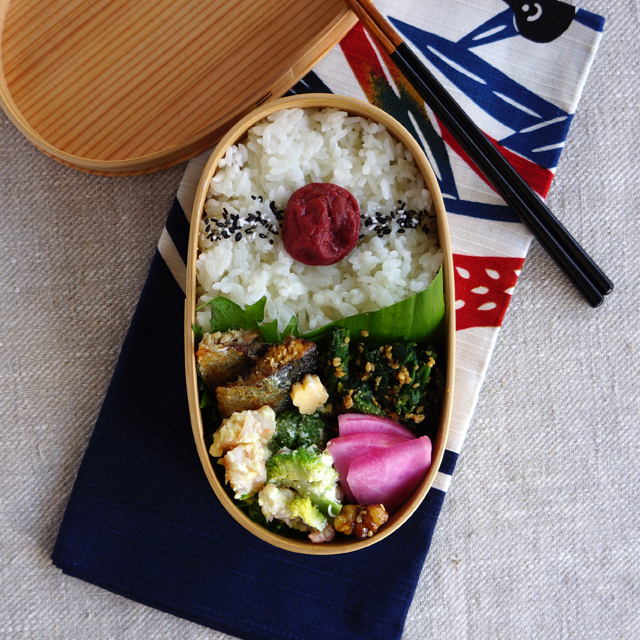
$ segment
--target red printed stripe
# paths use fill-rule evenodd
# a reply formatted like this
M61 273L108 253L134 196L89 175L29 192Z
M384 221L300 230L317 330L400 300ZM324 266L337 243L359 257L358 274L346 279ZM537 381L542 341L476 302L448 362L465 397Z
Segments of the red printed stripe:
M368 100L374 102L375 88L374 77L378 79L384 79L385 75L383 69L367 36L361 23L359 23L340 41L340 46L353 72Z
M511 294L518 278L519 272L524 262L524 258L483 257L453 254L456 307L456 330L462 330L474 327L500 327L511 299Z

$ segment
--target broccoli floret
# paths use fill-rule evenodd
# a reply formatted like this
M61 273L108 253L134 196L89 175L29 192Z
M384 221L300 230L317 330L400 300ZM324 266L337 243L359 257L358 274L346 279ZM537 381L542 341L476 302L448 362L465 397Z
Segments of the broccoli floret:
M283 486L295 489L304 496L308 495L310 491L320 494L337 480L338 473L333 469L331 456L319 453L316 447L311 446L290 451L285 451L269 458L267 462L267 480L278 486Z
M323 448L327 440L324 421L317 414L311 415L302 415L296 410L284 411L276 417L276 430L268 445L271 452L276 453L284 448L292 450L315 445L319 448Z
M309 497L305 498L299 496L290 501L289 508L293 517L300 518L304 523L321 532L327 525L327 519L313 503Z
M266 522L271 523L281 521L289 527L301 531L317 530L322 531L327 525L327 519L309 499L300 496L290 489L283 487L279 488L269 482L258 495L258 502L261 509L260 515Z
M293 500L297 497L295 492L287 488L279 488L269 482L258 495L258 503L261 510L261 514L268 523L282 522L292 529L296 529L302 531L308 531L310 527L301 519L297 517L297 514L293 514L290 507Z
M267 481L279 487L287 487L295 490L303 498L309 498L314 505L325 515L333 519L340 511L342 507L337 494L338 472L332 467L332 457L326 453L320 453L314 445L290 451L285 451L269 458L266 463L267 475Z

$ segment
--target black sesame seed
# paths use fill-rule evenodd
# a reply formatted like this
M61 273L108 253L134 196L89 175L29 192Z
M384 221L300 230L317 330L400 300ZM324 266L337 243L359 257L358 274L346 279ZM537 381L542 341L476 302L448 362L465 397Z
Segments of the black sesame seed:
M239 231L235 236L234 238L236 242L240 241L242 237L242 235Z
M269 239L269 243L272 245L274 244L274 240L273 239Z
M246 218L247 221L251 222L255 220L256 218L257 217L253 214L249 213Z
M389 235L391 233L391 229L387 227L387 228L384 229L383 232L384 235Z
M261 233L259 235L260 238L266 239L267 236L265 235L267 234Z
M403 228L399 228L398 231L398 233L403 234L405 233L405 229Z
M256 200L256 196L252 195L251 196L252 200L256 201L254 200Z

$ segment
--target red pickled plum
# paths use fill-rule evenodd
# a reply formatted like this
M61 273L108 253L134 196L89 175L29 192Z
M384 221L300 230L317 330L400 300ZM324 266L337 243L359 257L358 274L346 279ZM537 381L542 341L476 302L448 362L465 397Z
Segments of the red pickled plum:
M307 265L329 265L334 264L346 257L356 246L360 229L360 214L358 202L352 194L339 186L327 183L311 183L293 193L288 202L284 217L282 232L282 240L287 251L292 258Z

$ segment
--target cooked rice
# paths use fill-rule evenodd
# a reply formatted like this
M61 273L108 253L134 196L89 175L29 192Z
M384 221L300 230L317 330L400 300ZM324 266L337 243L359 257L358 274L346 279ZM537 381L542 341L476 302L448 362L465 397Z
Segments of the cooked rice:
M204 219L200 224L200 253L197 263L199 305L221 295L243 306L254 303L266 295L265 322L277 319L281 330L295 314L302 331L313 330L339 318L386 307L425 289L434 279L442 263L442 254L437 245L431 197L409 151L391 137L383 125L331 108L319 110L285 109L272 114L251 129L243 143L229 147L210 184ZM287 253L278 233L279 220L273 210L284 210L291 193L311 182L333 183L350 191L358 199L362 218L361 239L356 248L344 259L332 266L309 266L293 260ZM414 228L400 229L406 211L431 213ZM215 231L225 227L233 219L234 230L229 238L216 239ZM208 328L210 313L207 308L197 313L197 319L202 328ZM255 214L267 223L266 227L255 223ZM395 218L381 225L382 216L390 217L393 211ZM428 235L420 229L428 225Z

